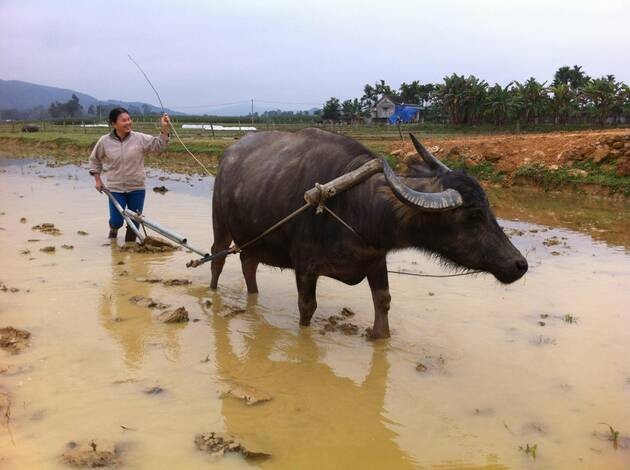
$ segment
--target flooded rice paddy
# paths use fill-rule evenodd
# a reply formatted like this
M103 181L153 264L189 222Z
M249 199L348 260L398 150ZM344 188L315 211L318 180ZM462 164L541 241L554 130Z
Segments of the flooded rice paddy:
M67 468L61 457L71 441L111 449L122 468L375 468L501 469L506 468L630 468L630 207L531 192L491 192L491 198L503 225L518 248L527 255L531 271L517 283L505 287L488 275L438 279L390 274L392 339L370 343L362 334L374 318L367 282L351 287L323 277L318 286L318 308L311 328L299 328L293 272L259 267L260 294L248 297L237 257L229 258L217 292L209 291L209 266L188 270L184 264L195 256L186 252L154 253L124 252L107 242L106 198L95 191L85 170L74 167L48 167L42 160L0 160L0 327L12 326L32 333L22 353L0 350L0 468ZM145 210L147 216L186 235L195 246L211 246L211 180L174 175L161 180L152 172ZM194 439L201 433L233 434L246 449L271 454L266 458L246 458L239 452L214 455L198 449ZM422 273L445 273L438 264L411 250L390 256L390 269ZM190 322L165 324L158 320L159 309L186 307ZM44 233L31 227L51 222L61 234ZM163 195L149 190L160 184L170 190ZM132 296L148 298L154 302L130 302Z

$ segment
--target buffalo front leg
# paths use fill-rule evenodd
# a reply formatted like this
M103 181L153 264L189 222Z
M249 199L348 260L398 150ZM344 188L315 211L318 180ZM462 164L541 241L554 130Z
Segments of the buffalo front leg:
M387 268L386 261L383 257L368 273L368 281L371 291L374 305L375 315L371 336L372 339L388 338L390 335L388 320L388 314L390 307L391 298L389 290Z
M312 273L296 271L296 279L298 291L298 304L300 315L300 325L305 326L309 326L313 315L317 307L316 296L316 287L318 276Z
M242 271L246 282L247 290L249 294L258 293L258 290L256 278L256 272L259 261L244 253L241 253L240 258L241 259Z

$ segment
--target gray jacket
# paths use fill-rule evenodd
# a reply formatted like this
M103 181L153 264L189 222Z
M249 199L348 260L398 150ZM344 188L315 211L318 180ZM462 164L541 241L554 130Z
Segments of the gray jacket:
M113 129L109 134L102 136L97 142L89 158L89 170L91 175L104 173L106 177L106 186L113 192L128 192L145 188L145 180L144 157L147 152L162 152L166 147L169 140L168 135L161 134L157 137L138 132L131 131L124 139L120 140Z

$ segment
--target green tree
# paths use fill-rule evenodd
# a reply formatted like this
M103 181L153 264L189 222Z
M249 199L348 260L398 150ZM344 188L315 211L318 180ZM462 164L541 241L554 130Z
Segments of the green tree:
M590 80L590 79L586 73L582 71L582 66L574 65L573 67L565 66L561 67L555 72L552 86L556 86L562 84L567 85L575 94L586 85Z
M322 112L322 119L327 120L333 121L335 122L339 120L341 115L341 107L338 99L332 96L324 105Z
M549 98L547 94L547 90L545 86L546 82L542 83L538 82L535 78L532 77L523 84L517 81L514 82L516 86L519 97L523 120L525 124L533 123L538 124L544 116L548 108Z
M552 95L550 105L554 119L554 125L566 124L567 122L575 111L577 104L576 95L568 84L558 82L548 88Z
M607 118L611 116L613 110L623 98L623 86L615 80L614 74L596 79L592 79L584 86L583 93L587 100L587 105L596 121L600 126L605 124Z
M351 123L355 123L360 121L363 114L361 105L359 100L356 98L353 100L345 100L341 105L341 113L342 117L346 122Z
M466 77L455 74L444 78L444 83L437 86L436 96L436 100L438 104L448 116L451 123L456 124L476 123L481 115L487 91L487 83L472 75Z
M512 88L513 82L511 82L503 88L499 83L488 89L484 106L484 114L492 123L498 126L503 126L516 114L520 106L515 99L515 93Z

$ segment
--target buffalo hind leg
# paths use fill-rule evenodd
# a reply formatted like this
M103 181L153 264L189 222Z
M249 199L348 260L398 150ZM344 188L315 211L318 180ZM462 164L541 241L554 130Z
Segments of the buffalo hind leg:
M246 284L248 293L251 294L258 293L258 290L256 278L256 272L259 261L249 256L244 253L241 253L240 257L241 261L242 269Z
M214 254L224 250L228 249L232 241L232 236L228 233L217 234L221 232L215 228L215 240L211 249L211 254ZM218 285L218 280L224 266L227 257L222 257L211 261L211 272L212 276L210 286L211 289L217 289Z
M312 273L296 271L296 279L298 291L298 304L300 315L300 325L305 326L309 326L313 315L317 307L316 296L316 287L318 276Z
M388 320L388 314L390 307L391 298L389 290L386 260L383 257L368 273L368 282L371 290L374 305L375 315L374 322L371 334L372 339L388 338L390 335Z

